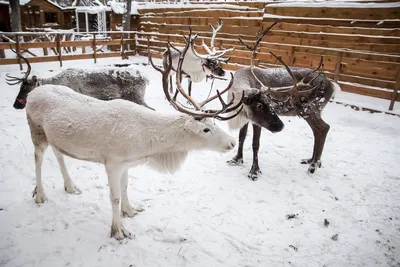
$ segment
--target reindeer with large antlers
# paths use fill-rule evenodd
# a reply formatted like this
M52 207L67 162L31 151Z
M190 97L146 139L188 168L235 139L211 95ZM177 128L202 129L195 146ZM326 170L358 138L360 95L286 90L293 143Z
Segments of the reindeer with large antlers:
M243 145L246 137L249 121L253 124L253 163L248 177L253 180L257 180L261 171L258 164L258 153L261 128L265 128L273 132L280 132L283 128L283 124L276 115L289 116L298 116L306 120L314 133L314 145L312 158L300 161L304 164L309 164L308 173L314 173L321 164L320 160L324 146L326 137L330 127L321 117L321 112L334 94L335 90L340 89L339 85L324 76L321 71L322 59L317 69L313 70L306 68L289 68L282 58L271 53L285 67L264 69L254 67L254 60L257 47L262 39L275 24L279 22L278 20L260 34L257 32L257 40L253 46L246 45L240 37L239 41L252 52L251 63L250 67L243 68L237 71L234 76L235 81L230 90L228 101L233 98L231 94L245 93L243 110L239 115L228 122L230 129L240 129L239 136L239 147L236 156L227 163L234 164L243 164Z
M45 151L48 146L52 147L59 165L64 182L64 188L69 193L79 192L69 175L64 160L64 155L77 159L104 164L108 179L112 212L111 237L117 239L132 238L132 234L125 228L121 220L121 215L132 217L143 210L130 204L128 197L128 170L132 167L147 163L153 168L162 172L173 173L181 167L190 151L207 150L224 153L232 150L236 144L236 140L216 125L211 119L216 118L221 120L234 118L221 116L228 112L232 112L241 106L241 99L234 106L235 96L228 104L223 101L221 94L228 91L233 81L231 76L231 81L227 88L212 98L221 100L222 110L204 110L200 108L213 99L211 98L199 104L186 94L178 81L178 90L199 109L195 111L189 110L176 101L176 95L172 98L168 90L168 77L172 67L171 60L169 55L169 67L163 71L155 67L149 53L149 59L153 66L162 73L162 86L166 97L171 104L180 113L176 114L159 113L131 102L118 99L108 101L104 101L78 93L66 86L49 84L38 87L29 94L26 108L27 118L34 147L36 178L36 185L33 192L37 204L41 204L47 200L41 178L42 163ZM176 76L180 76L183 59L190 45L189 40L179 59Z
M184 59L182 67L182 72L189 80L188 88L189 96L191 96L192 86L192 82L196 83L201 82L204 78L209 77L213 78L225 76L225 72L221 66L220 62L227 63L230 58L222 58L226 53L235 50L232 48L217 51L214 45L216 36L223 26L223 22L218 22L216 29L210 23L209 26L213 32L210 43L210 48L205 43L203 38L202 43L202 47L207 51L208 55L201 55L195 50L194 43L191 41L190 49ZM184 47L176 47L169 45L172 49L165 50L163 54L163 66L165 70L167 67L169 54L172 58L172 70L174 71L177 69L178 61ZM172 77L170 76L170 89L172 93ZM182 75L180 78L182 83Z

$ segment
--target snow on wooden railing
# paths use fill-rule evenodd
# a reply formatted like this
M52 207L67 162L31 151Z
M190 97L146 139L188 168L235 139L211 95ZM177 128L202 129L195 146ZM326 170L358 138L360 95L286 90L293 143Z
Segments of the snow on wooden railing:
M62 31L24 32L0 32L0 37L4 42L0 42L0 65L9 64L19 64L21 70L23 69L22 60L16 57L15 51L29 58L29 61L33 63L38 62L59 61L61 67L64 60L86 59L93 58L96 64L97 58L122 56L123 57L136 53L136 42L135 35L139 32L133 31L115 31L80 33L60 30ZM121 34L128 33L134 38L125 39ZM120 35L122 37L113 38L114 35ZM24 40L22 43L21 38Z

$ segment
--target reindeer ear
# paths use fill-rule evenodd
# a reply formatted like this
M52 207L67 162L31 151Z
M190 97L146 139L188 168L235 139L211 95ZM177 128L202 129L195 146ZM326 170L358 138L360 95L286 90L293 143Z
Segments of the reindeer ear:
M32 80L35 82L37 82L37 76L35 74L33 77L32 75Z
M251 103L259 98L260 91L257 89L250 89L252 90L247 90L245 91L245 95L243 99L243 103L246 105L250 105Z

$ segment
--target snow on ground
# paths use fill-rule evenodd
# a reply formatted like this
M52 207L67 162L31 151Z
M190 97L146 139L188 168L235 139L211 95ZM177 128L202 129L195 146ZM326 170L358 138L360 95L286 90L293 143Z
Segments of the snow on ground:
M25 112L12 107L18 88L5 84L5 74L21 75L17 65L0 66L1 89L0 114L0 266L125 266L148 267L163 266L292 266L311 267L400 266L400 175L398 162L400 155L400 118L383 114L371 114L332 103L327 106L323 116L331 127L322 157L323 165L314 175L307 174L307 166L299 164L300 159L311 157L313 139L311 131L303 120L296 118L282 118L287 125L281 133L273 134L263 130L259 155L263 175L255 182L246 179L252 159L250 130L246 141L243 166L230 166L225 162L234 156L236 150L225 154L204 151L192 153L180 171L173 175L160 174L144 166L132 168L129 173L130 179L129 196L132 203L142 205L146 210L135 217L122 219L125 226L135 234L135 239L120 243L110 238L111 209L106 176L102 165L66 158L67 167L75 183L82 191L82 195L69 195L64 191L61 174L51 148L46 152L43 167L43 182L49 201L41 206L35 204L32 193L35 183L33 151ZM148 66L130 66L139 69L151 78L145 101L159 112L175 112L164 98L161 88L160 74ZM96 66L92 60L66 61L63 69L70 67L93 68L127 62L116 58L99 59ZM32 74L48 77L61 71L57 62L33 64ZM205 97L208 93L209 84L194 84L195 98ZM148 62L145 57L131 57L131 61ZM219 125L228 131L226 123L217 121ZM226 84L219 80L217 88L221 88ZM231 131L232 136L238 137L238 131ZM291 220L285 216L295 214ZM325 219L330 223L324 227Z

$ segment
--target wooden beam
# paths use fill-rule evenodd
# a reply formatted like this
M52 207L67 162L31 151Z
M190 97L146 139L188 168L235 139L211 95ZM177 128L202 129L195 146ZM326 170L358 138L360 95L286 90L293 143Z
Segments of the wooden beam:
M394 104L398 97L398 92L400 89L400 70L399 70L397 75L396 84L395 88L392 94L391 101L389 106L389 110L393 110Z

